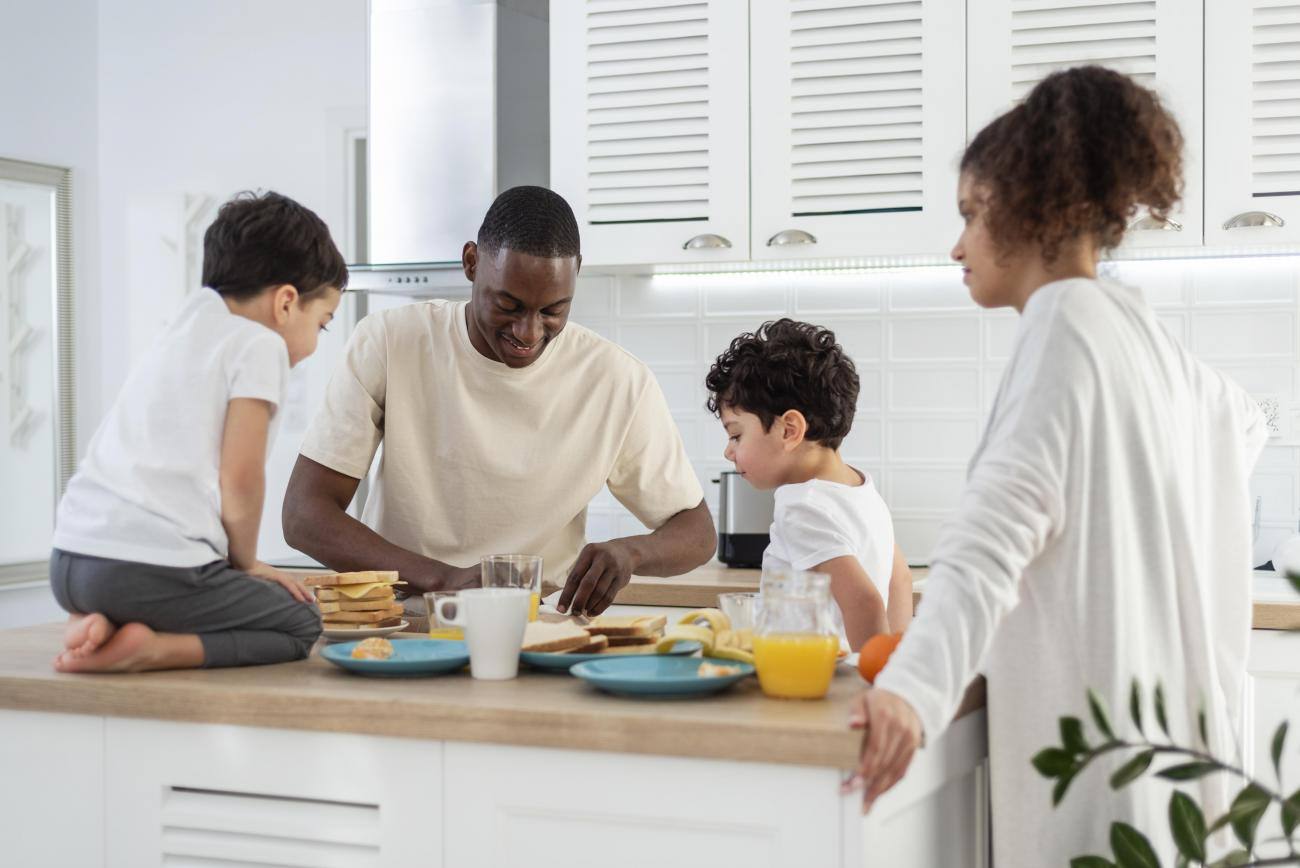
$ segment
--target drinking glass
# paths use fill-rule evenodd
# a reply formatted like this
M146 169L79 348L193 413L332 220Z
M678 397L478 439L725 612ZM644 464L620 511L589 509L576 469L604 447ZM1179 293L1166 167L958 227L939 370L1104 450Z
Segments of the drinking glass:
M543 557L535 555L507 554L481 557L481 576L483 588L502 587L524 588L530 592L530 599L528 621L537 621L540 600L543 569Z

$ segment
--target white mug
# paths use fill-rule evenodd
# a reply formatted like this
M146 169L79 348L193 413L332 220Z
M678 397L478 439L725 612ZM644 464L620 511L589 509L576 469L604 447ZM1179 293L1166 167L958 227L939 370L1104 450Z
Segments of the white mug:
M470 657L471 673L475 679L504 680L516 677L529 612L530 590L523 588L479 588L460 591L455 595L438 599L435 608L439 622L464 627ZM445 607L457 604L457 617L449 617Z

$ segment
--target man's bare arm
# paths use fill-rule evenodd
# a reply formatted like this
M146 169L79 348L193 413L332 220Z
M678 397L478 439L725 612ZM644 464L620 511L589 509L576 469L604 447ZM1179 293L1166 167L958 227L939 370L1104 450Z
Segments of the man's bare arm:
M396 570L408 584L407 591L452 590L476 585L479 580L479 567L458 568L407 550L390 542L346 512L361 481L299 455L289 481L282 511L282 524L286 541L294 548L316 559L329 568L340 571L375 570Z

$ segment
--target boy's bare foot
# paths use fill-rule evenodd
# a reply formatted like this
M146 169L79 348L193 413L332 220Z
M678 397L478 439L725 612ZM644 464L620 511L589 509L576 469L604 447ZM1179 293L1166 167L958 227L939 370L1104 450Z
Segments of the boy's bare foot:
M105 643L117 629L103 614L93 613L88 615L70 615L65 631L65 650L61 656L68 656L72 658L78 658L90 655Z
M195 668L202 665L205 656L198 635L158 633L141 623L131 623L123 626L114 633L103 646L86 656L74 656L67 651L59 655L54 662L55 669L61 672L133 672L164 669Z

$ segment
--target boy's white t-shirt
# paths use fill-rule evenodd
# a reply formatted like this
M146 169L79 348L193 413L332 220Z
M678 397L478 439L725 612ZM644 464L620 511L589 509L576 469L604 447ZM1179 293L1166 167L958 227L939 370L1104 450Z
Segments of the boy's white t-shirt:
M67 552L174 567L195 567L228 557L228 540L222 523L219 472L221 445L228 402L235 398L256 398L272 404L272 427L267 442L275 436L275 410L284 400L290 368L287 347L282 337L269 328L231 312L218 292L203 288L192 295L167 330L132 371L96 433L58 508L53 546Z
M868 474L859 470L863 477L862 485L854 486L818 479L778 487L775 491L774 519L770 531L770 543L764 554L763 569L809 570L831 559L846 556L856 557L887 605L895 548L894 528L889 510ZM843 625L842 614L835 603L834 610Z

